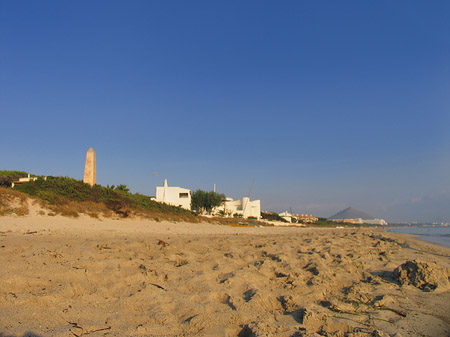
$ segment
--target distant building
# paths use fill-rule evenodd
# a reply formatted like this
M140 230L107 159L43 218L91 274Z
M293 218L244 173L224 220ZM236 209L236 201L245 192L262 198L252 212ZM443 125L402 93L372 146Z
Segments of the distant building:
M225 216L234 216L236 215L241 216L244 218L253 217L259 220L261 217L261 204L260 200L256 200L250 201L251 200L247 197L238 200L234 200L231 198L227 198L222 206L217 209L223 210Z
M363 224L363 220L362 218L359 218L355 219L330 219L331 221L341 223L358 224Z
M383 226L389 224L383 219L379 219L369 215L366 213L355 209L351 207L349 207L329 218L331 220L335 222L341 222L355 224L364 224L379 225Z
M18 181L14 181L11 183L11 187L13 187L17 184L26 183L26 182L35 181L39 178L37 177L31 177L30 173L29 175L28 173L28 177L19 178ZM46 177L42 178L45 180L48 178Z
M286 211L285 211L281 213L279 213L279 216L285 220L290 223L292 222L292 219L294 215Z
M298 222L305 223L314 223L318 221L318 218L311 215L304 214L298 215L297 213L296 217Z
M384 226L389 224L383 219L371 219L369 220L363 220L364 225L365 224L378 225Z
M292 214L286 211L285 212L279 213L279 216L283 218L285 220L291 223L313 223L318 221L318 218L311 215L304 214L298 215L300 214Z
M191 210L191 190L179 187L171 186L169 188L166 178L162 187L156 187L156 196L155 200L159 202L165 203L174 206L179 206L186 209Z
M365 220L361 218L357 218L355 219L331 219L331 221L336 222L340 222L354 224L364 224L377 225L384 226L389 224L383 219L367 219Z

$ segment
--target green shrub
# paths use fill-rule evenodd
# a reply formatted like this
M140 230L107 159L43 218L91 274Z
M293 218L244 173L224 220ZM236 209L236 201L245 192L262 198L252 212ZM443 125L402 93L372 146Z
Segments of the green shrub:
M144 214L153 213L178 216L187 217L186 219L191 219L195 216L193 212L184 209L180 207L172 206L154 201L149 197L138 193L134 194L130 193L126 185L110 186L105 187L98 185L91 186L79 180L67 177L50 177L45 180L39 177L37 180L21 184L17 184L14 189L46 201L51 205L58 206L59 212L72 216L77 216L74 211L62 207L72 202L91 202L104 204L106 208L123 217L127 217L131 214ZM75 207L72 204L71 208ZM78 209L77 212L82 212Z

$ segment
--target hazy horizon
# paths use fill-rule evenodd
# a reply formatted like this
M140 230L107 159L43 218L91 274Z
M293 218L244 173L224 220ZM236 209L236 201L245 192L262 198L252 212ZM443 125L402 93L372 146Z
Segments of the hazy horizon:
M97 154L97 183L104 185L126 184L133 192L154 195L155 187L167 179L170 186L209 190L216 184L217 191L233 198L261 199L261 209L280 212L286 210L328 217L350 206L391 222L412 221L450 221L450 22L448 18L450 3L443 1L316 2L306 3L294 1L275 3L267 1L228 2L79 1L72 3L55 1L13 2L0 0L0 108L3 124L0 140L3 154L0 169L21 170L40 175L66 176L83 179L85 153L91 146Z

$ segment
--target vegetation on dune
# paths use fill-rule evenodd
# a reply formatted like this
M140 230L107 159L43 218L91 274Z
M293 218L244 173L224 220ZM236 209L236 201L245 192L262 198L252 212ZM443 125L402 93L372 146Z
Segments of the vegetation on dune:
M27 177L28 173L24 171L8 170L0 170L0 176L13 177L11 178L17 179L23 177Z
M20 178L27 177L29 173L22 171L21 171L0 170L0 187L9 187L13 181L17 181Z
M194 212L179 207L157 202L150 197L139 193L131 193L126 185L122 184L115 186L88 185L81 181L68 177L55 177L49 176L45 179L41 177L34 181L17 184L11 189L11 182L23 177L27 177L28 173L20 171L0 171L0 176L7 177L5 187L0 187L0 215L6 215L11 214L24 215L29 213L27 199L30 196L49 210L48 215L52 216L59 214L64 216L77 217L81 214L86 214L95 218L102 216L107 217L118 216L124 218L132 216L138 216L159 221L164 220L175 221L198 222L203 221L226 224L233 224L237 221L232 219L216 218L204 218L199 216ZM192 204L199 210L209 212L215 207L221 205L225 199L224 195L213 192L195 191ZM243 222L261 225L257 220L245 219ZM46 214L42 210L38 214Z
M150 197L139 193L131 193L126 185L122 184L104 187L100 185L91 186L73 178L65 177L40 177L35 181L18 184L13 188L5 188L11 186L11 182L28 176L28 172L0 170L0 215L14 214L25 215L29 213L27 201L27 195L39 199L43 205L51 210L50 215L60 214L66 216L76 217L81 213L87 214L93 217L106 216L119 216L125 218L131 216L141 216L159 221L163 220L197 222L207 220L199 218L194 212L179 207L157 202ZM216 207L222 205L225 200L225 195L214 192L209 192L198 190L192 194L192 206L196 211L210 213ZM359 227L363 225L331 221L325 218L319 218L317 222L306 225L317 227L334 227L338 226ZM275 212L261 212L262 220L288 222ZM216 222L227 224L236 220L231 220L215 218L209 220ZM245 223L254 221L254 225L264 224L252 219L246 219Z
M15 214L20 216L28 214L29 212L27 201L27 196L26 194L3 187L0 187L0 216L4 215Z
M39 178L35 181L20 184L16 185L14 189L45 201L52 210L63 215L76 216L80 213L86 213L95 217L100 213L106 216L113 214L123 217L127 217L133 215L143 216L157 220L166 219L168 220L197 222L198 220L194 213L179 207L172 206L154 201L149 197L138 193L132 194L125 185L111 186L104 187L100 185L91 186L82 182L82 181L67 177L47 177L47 179Z

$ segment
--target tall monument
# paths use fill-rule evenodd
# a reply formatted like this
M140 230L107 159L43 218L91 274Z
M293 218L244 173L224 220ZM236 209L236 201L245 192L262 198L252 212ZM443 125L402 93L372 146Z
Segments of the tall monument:
M92 147L87 151L86 158L85 169L83 182L92 186L96 184L96 155Z

